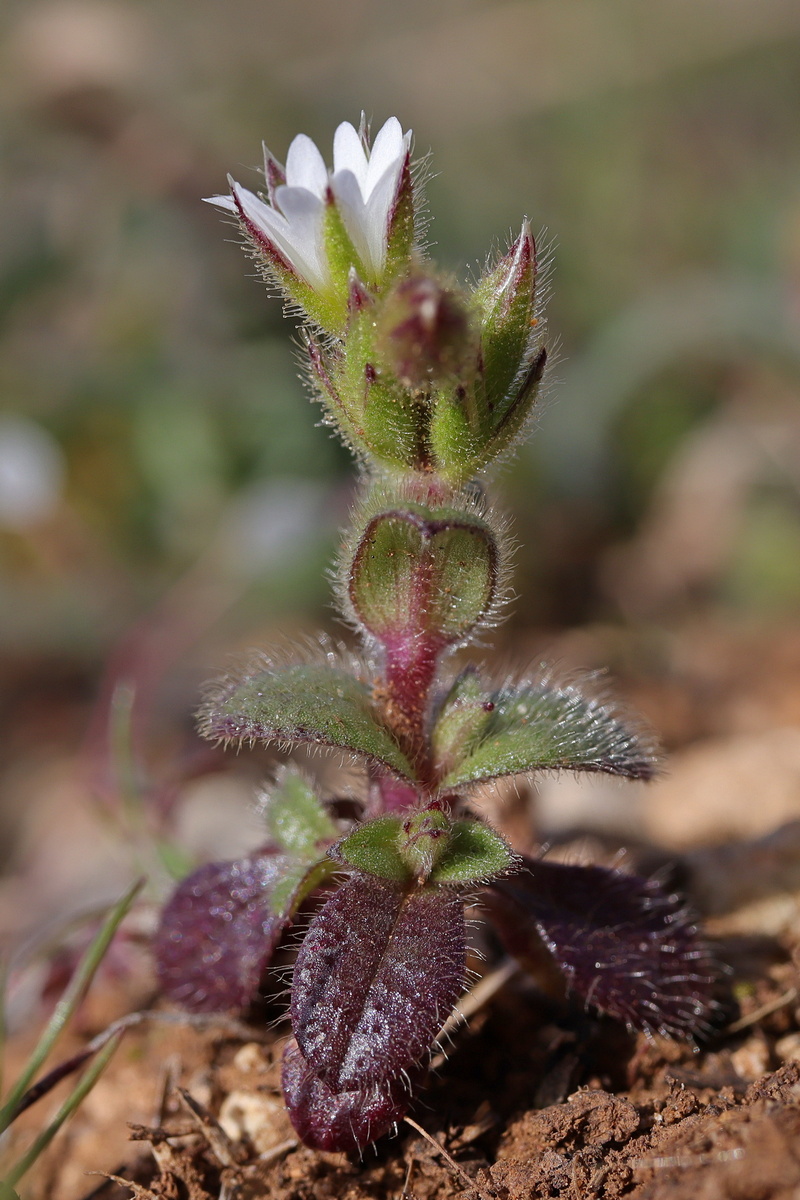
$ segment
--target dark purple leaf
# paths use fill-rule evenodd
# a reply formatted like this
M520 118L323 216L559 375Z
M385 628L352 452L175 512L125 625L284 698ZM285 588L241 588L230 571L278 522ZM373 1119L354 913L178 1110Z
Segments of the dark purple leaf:
M293 1028L303 1056L320 1079L335 1093L380 1086L402 1074L423 1056L455 1004L462 987L465 968L465 930L462 898L453 889L419 888L408 891L400 884L356 873L338 889L312 921L300 951L294 973L291 1007Z
M260 979L289 920L291 908L284 904L275 912L270 905L272 890L296 864L290 857L276 854L263 854L249 859L205 864L182 881L164 909L154 945L159 982L166 996L181 1007L196 1012L235 1011L247 1007L257 994Z
M716 1006L714 995L719 969L678 896L667 894L658 883L598 866L567 865L526 859L527 873L493 882L489 890L489 907L511 952L523 956L529 948L534 955L542 940L565 976L570 989L596 1008L638 1029L689 1038L705 1031Z
M286 1046L283 1059L282 1084L284 1097L293 1126L304 1143L316 1150L332 1152L357 1152L389 1130L391 1126L402 1119L410 1102L412 1081L404 1078L379 1087L335 1093L316 1076L303 1057L295 1040L291 1039Z

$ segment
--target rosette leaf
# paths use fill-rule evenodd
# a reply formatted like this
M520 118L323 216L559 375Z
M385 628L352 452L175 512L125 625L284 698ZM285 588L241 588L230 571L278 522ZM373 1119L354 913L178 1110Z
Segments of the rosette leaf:
M334 841L338 835L337 826L319 800L313 788L303 774L293 767L287 767L279 773L274 785L262 795L260 807L264 815L271 839L283 850L302 859L312 859L319 856L320 848Z
M244 1010L256 999L260 981L297 906L336 869L328 859L311 864L274 852L265 852L246 859L205 864L183 879L163 910L153 945L158 977L163 993L178 1006L193 1012L231 1012Z
M375 1087L335 1092L315 1074L303 1057L295 1040L290 1038L284 1049L282 1072L282 1090L292 1124L301 1140L313 1149L330 1152L359 1153L364 1147L384 1134L403 1117L409 1105L413 1087L420 1082L424 1072L416 1070L379 1088Z
M510 952L521 957L537 956L542 942L565 977L569 989L586 1003L636 1029L687 1039L706 1030L718 1006L714 998L719 969L680 898L666 892L654 879L644 879L599 866L570 865L526 859L526 872L491 883L487 895L487 905Z
M425 883L461 886L485 882L515 867L517 861L504 839L483 823L472 820L454 820L435 802L428 807L415 810L404 816L383 816L359 826L329 849L328 855L343 866L397 884Z
M334 1093L382 1088L422 1059L462 991L465 969L465 932L463 898L453 889L419 887L410 889L369 875L353 874L314 917L299 952L293 976L291 1011L293 1028L301 1053L315 1075Z

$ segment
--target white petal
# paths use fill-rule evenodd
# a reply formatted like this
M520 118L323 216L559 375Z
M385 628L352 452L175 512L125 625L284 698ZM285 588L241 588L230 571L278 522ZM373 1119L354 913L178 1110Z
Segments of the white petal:
M386 248L388 237L389 216L396 197L399 178L399 170L393 163L385 172L372 191L366 204L365 223L365 233L370 246L370 256L377 272L381 272L385 264Z
M279 188L278 192L295 193L288 198L287 205L292 215L288 218L266 204L247 189L236 187L235 193L244 214L276 248L299 275L313 286L324 286L328 281L327 263L321 258L321 225L323 209L322 203L304 189Z
M380 260L376 261L372 249L372 242L367 231L367 214L359 183L354 173L349 170L343 170L335 173L332 178L332 188L346 230L350 237L357 252L369 274L373 276L377 274L380 266Z
M232 198L238 214L240 205L243 214L259 229L269 236L277 229L279 232L288 225L284 218L251 191L234 183L232 186L233 192Z
M359 184L363 196L365 194L368 166L366 155L357 131L350 123L344 122L338 126L334 135L333 150L333 161L334 173L345 171L352 172Z
M320 199L324 198L328 182L328 172L321 154L316 145L307 135L299 134L293 140L288 151L286 165L286 177L288 186L305 188Z
M220 208L238 215L238 209L234 199L231 195L225 196L220 195L201 199L206 203L212 204Z
M405 156L406 144L401 125L397 118L391 117L386 122L377 135L371 151L367 180L367 186L364 194L366 200L389 166L395 165L398 170Z

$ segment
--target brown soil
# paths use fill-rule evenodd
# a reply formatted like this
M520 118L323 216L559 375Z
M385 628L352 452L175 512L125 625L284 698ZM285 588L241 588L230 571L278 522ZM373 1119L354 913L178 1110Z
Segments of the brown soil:
M121 1200L130 1196L168 1200L468 1200L532 1200L539 1197L627 1197L650 1200L798 1200L800 1185L800 889L796 876L800 774L784 788L788 804L761 829L751 816L759 797L744 798L740 835L717 845L687 834L680 849L647 838L648 829L667 828L653 791L638 856L640 865L671 858L708 920L735 997L720 1033L700 1049L661 1040L650 1042L565 1004L519 972L455 1034L449 1055L409 1114L438 1145L407 1124L356 1161L297 1147L280 1099L278 1063L287 1025L270 1026L263 1016L248 1027L222 1023L207 1028L151 1018L131 1029L106 1074L21 1191L24 1200ZM762 668L749 675L746 711L730 692L729 646L720 645L718 671L703 637L687 633L680 645L684 676L673 667L659 678L628 677L639 706L663 717L676 751L673 779L689 769L699 746L718 764L717 789L742 783L730 776L731 739L757 740L777 727L798 728L797 637L761 653L748 642L747 656ZM76 1044L128 1008L148 1006L148 980L141 970L118 980L82 1014ZM699 696L707 696L711 678L736 716L711 724ZM14 1126L14 1142L21 1147L45 1117L50 1096ZM680 799L665 781L663 803L672 815ZM30 1045L30 1030L10 1048L16 1061ZM586 842L566 841L566 855L586 852ZM706 646L705 657L692 654L691 636ZM712 883L716 871L725 886L725 904ZM699 740L694 733L700 710L707 715ZM128 1184L86 1175L104 1171ZM593 844L603 854L608 837Z

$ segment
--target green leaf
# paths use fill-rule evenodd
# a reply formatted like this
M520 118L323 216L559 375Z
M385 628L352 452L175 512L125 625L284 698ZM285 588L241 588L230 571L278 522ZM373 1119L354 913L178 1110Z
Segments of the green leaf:
M143 885L144 880L137 880L112 909L103 925L84 954L16 1083L5 1100L0 1111L0 1132L4 1131L14 1119L19 1102L29 1087L54 1045L65 1025L75 1012L104 957L112 939Z
M71 1117L94 1086L120 1043L125 1030L121 1030L111 1037L103 1049L99 1051L94 1061L81 1077L48 1126L38 1136L26 1152L10 1169L7 1174L6 1186L16 1185L32 1166L47 1147L65 1122Z
M453 824L450 841L440 861L430 874L429 882L441 884L465 884L486 881L508 871L515 863L515 857L505 841L485 824L474 820L461 820Z
M376 514L366 523L348 569L348 597L356 620L377 638L422 632L442 646L464 639L492 610L498 591L499 557L497 541L485 519L469 510L437 509L401 502Z
M447 772L462 759L467 749L472 746L489 719L493 706L493 702L475 666L468 666L456 679L444 700L435 719L431 735L431 741L435 762L440 773Z
M502 688L489 697L494 706L489 719L462 758L439 783L442 789L458 787L507 775L554 769L600 772L641 779L653 777L655 766L654 747L648 737L619 719L614 712L598 701L584 696L572 685L552 686L545 682L541 684Z
M290 766L280 776L267 796L265 811L267 827L273 840L284 850L301 858L313 858L318 844L336 840L338 832L334 823L317 798L311 786L302 774Z
M292 743L316 743L345 750L386 767L401 777L414 780L413 769L387 729L380 722L372 706L370 688L343 668L321 663L257 671L237 681L223 681L200 713L200 726L203 736L216 740L251 742L258 740Z
M411 871L401 856L399 847L403 826L402 817L384 816L361 825L330 849L329 854L337 862L365 873L396 882L410 881Z
M306 897L336 871L327 857L310 865L306 862L288 868L280 881L276 883L269 897L269 909L277 916L287 919L293 916Z

